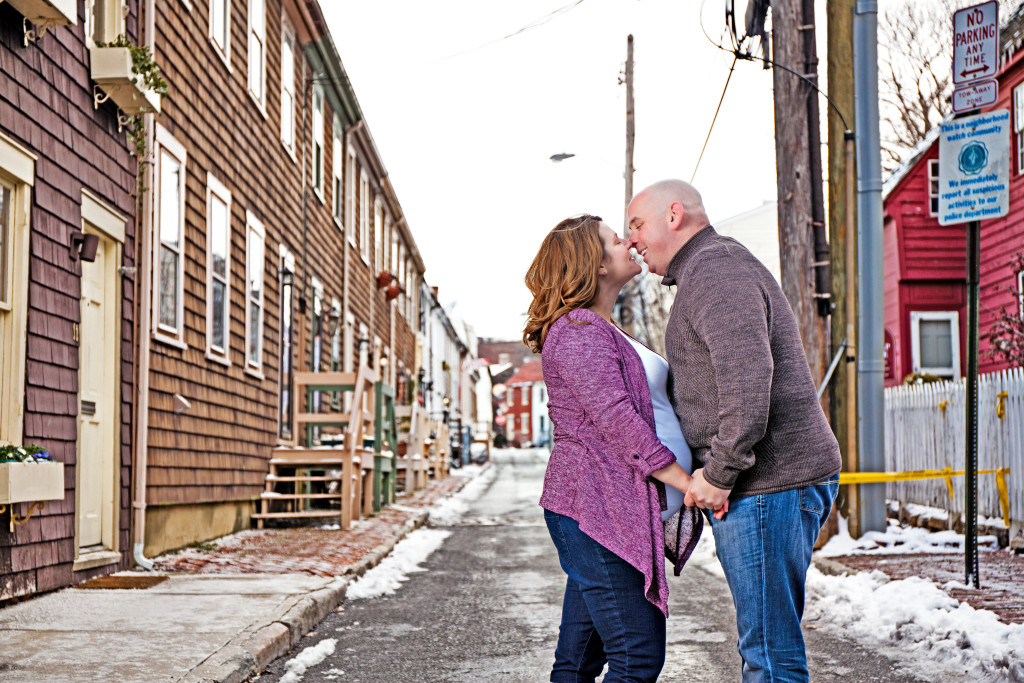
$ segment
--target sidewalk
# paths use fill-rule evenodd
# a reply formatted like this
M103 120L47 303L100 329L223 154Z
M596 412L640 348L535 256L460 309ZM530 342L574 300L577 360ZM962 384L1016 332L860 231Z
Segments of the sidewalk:
M0 609L0 680L4 683L71 683L98 681L122 683L244 681L281 655L343 601L348 583L384 558L399 540L426 521L430 505L462 488L480 469L470 468L429 485L346 532L320 528L271 529L247 531L156 559L157 573L123 572Z

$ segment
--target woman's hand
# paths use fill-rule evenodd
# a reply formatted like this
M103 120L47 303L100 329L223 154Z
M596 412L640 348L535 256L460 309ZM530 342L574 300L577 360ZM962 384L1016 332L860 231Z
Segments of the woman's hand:
M688 506L695 506L699 508L711 510L716 519L722 520L728 510L730 490L718 488L706 481L703 475L703 468L699 468L694 472L690 486L685 492L684 504Z

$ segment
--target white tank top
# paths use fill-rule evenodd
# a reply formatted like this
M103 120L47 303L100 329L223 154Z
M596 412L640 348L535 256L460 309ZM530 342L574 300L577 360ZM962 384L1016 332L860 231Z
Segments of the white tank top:
M691 452L680 427L679 422L667 394L667 384L669 367L667 361L649 348L619 330L635 349L643 363L649 386L656 426L656 433L660 441L676 456L676 460L688 474L692 474L692 459ZM666 485L667 510L662 512L663 520L666 520L683 506L684 494L672 486Z

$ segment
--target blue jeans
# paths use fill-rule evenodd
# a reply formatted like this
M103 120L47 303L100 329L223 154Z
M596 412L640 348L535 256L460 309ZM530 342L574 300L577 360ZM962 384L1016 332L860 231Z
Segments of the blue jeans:
M545 510L545 519L552 539L557 549L561 565L567 576L560 629L550 681L576 683L593 682L607 663L609 668L603 683L656 681L664 664L666 641L666 620L660 609L646 599L642 573L582 532L577 522L568 517Z
M809 680L804 643L800 626L804 605L806 575L815 541L829 514L838 489L838 476L822 483L776 493L730 499L730 508L723 521L710 517L718 555L734 599L739 637L738 650L743 660L742 679L745 683L805 682Z

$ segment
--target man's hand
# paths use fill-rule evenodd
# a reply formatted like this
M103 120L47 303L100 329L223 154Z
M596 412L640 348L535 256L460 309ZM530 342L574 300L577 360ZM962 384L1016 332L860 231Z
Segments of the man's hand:
M703 467L693 471L692 480L684 498L684 504L688 506L694 506L712 511L716 519L722 520L728 510L730 489L722 489L714 486L707 482L703 474Z

